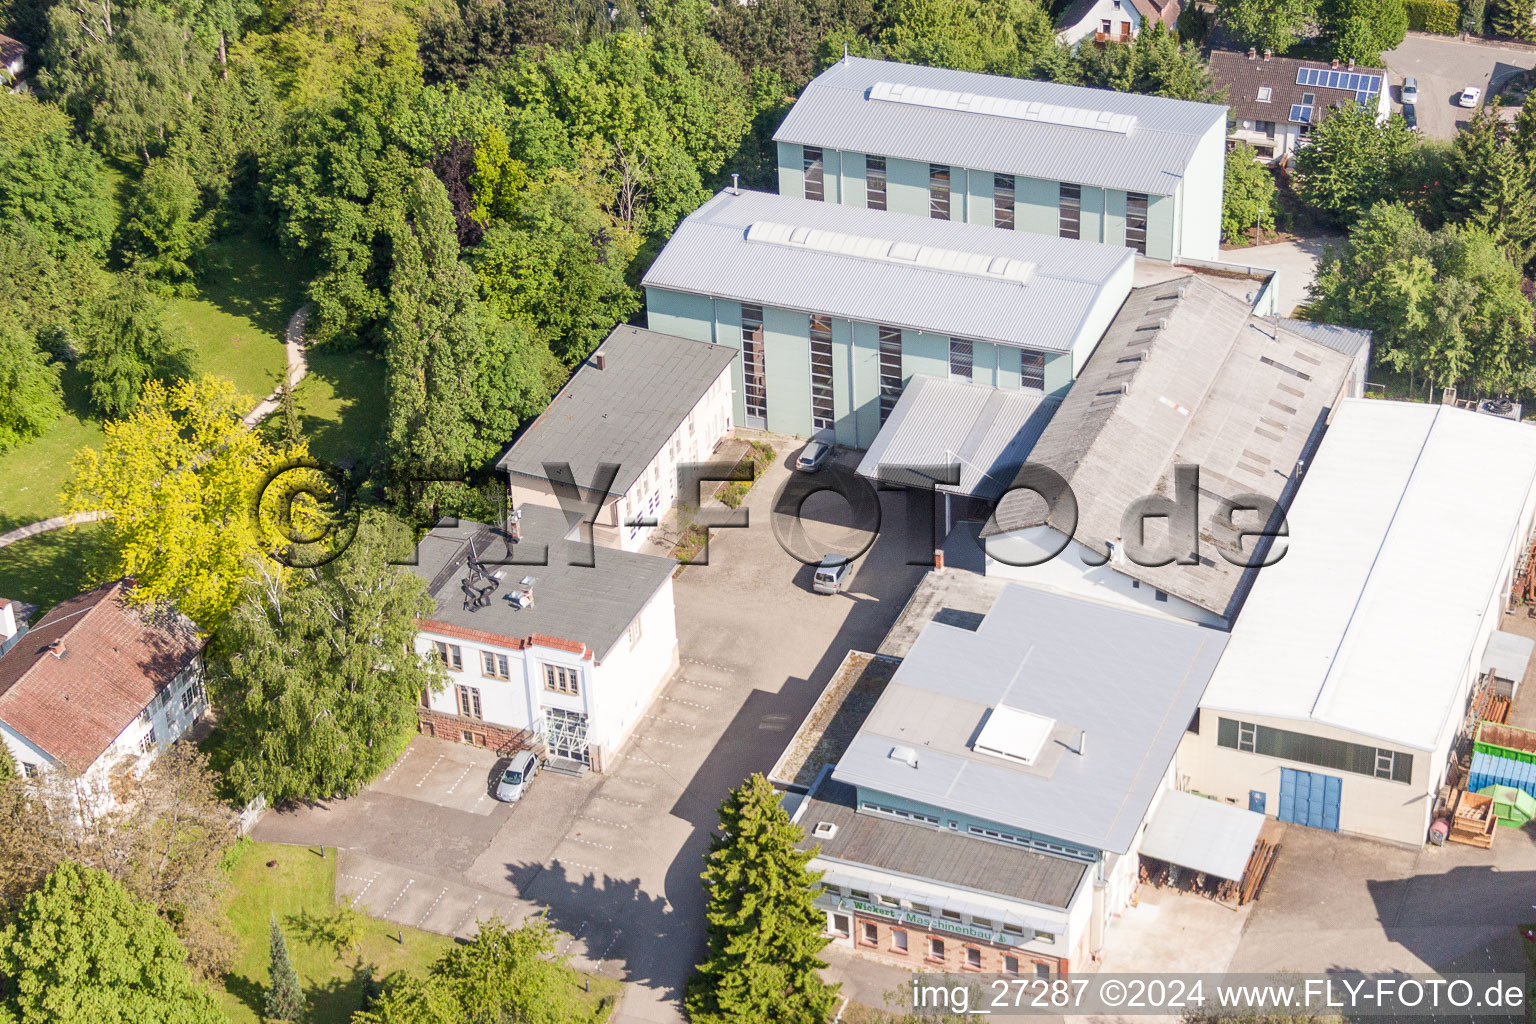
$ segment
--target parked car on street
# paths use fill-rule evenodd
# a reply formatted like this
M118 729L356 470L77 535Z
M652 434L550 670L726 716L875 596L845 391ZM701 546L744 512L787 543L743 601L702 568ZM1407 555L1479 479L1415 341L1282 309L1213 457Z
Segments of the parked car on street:
M1419 131L1415 105L1411 103L1404 103L1402 110L1402 116L1406 124L1411 130Z
M1418 85L1416 77L1409 76L1404 79L1401 87L1400 100L1405 107L1418 103Z
M1481 98L1481 88L1469 85L1460 94L1457 101L1460 106L1464 108L1476 108Z
M813 473L822 469L826 462L830 459L833 449L831 445L821 441L812 440L802 450L795 463L795 469L802 472Z
M813 590L817 593L832 595L838 593L849 569L849 560L842 555L827 554L816 569L813 578Z
M495 791L495 798L500 801L512 803L521 800L526 793L532 780L539 772L540 768L538 758L533 752L525 750L514 755L498 780Z

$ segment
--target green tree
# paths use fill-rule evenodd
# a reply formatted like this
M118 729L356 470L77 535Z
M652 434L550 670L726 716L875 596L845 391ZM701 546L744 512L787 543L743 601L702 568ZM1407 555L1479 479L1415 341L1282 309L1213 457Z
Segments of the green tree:
M106 424L102 449L84 448L75 455L63 497L67 512L108 511L113 554L108 577L131 576L139 580L133 597L147 603L172 602L207 631L215 628L233 603L253 559L263 558L267 545L260 522L252 513L253 502L270 494L263 481L286 459L302 459L308 452L302 447L279 453L241 422L251 402L225 380L207 377L195 382L179 381L167 388L154 381L147 383L132 416Z
M354 540L339 557L319 567L279 573L259 562L226 623L216 632L209 660L209 691L220 712L232 759L227 777L243 799L262 794L275 803L304 799L327 799L356 792L396 758L415 730L415 708L422 691L442 685L438 662L414 652L415 620L434 608L421 580L387 561L391 551L385 518L378 512L364 513Z
M732 792L720 808L720 833L712 836L702 878L707 892L708 953L688 987L685 1003L690 1020L699 1024L752 1024L769 1019L787 1024L820 1024L829 1018L838 988L824 982L818 972L827 965L817 956L829 941L823 934L823 915L813 904L820 875L806 869L815 852L798 848L805 834L790 821L773 786L756 773Z
M794 89L805 84L822 68L824 41L833 38L872 38L877 16L874 0L762 0L758 3L721 5L708 28L742 68L756 75L759 71L773 73Z
M1177 99L1210 102L1213 82L1209 64L1193 43L1183 43L1160 22L1154 22L1137 35L1129 45L1097 46L1090 41L1079 44L1076 53L1084 84L1124 91Z
M551 173L524 193L509 221L494 223L470 258L490 305L503 317L528 323L564 364L571 367L583 360L613 327L638 309L640 301L624 277L636 250L636 239L616 226L569 175Z
M1447 219L1483 229L1504 245L1517 264L1526 265L1536 256L1536 190L1532 190L1536 167L1536 118L1531 110L1523 111L1517 127L1513 129L1500 118L1497 104L1480 110L1454 140L1445 215Z
M1536 36L1536 28L1532 22L1532 0L1491 0L1488 6L1488 16L1489 26L1494 34L1511 38L1529 40Z
M1397 184L1414 161L1421 141L1398 115L1377 123L1375 109L1364 105L1350 104L1327 113L1310 133L1308 145L1297 151L1294 168L1296 193L1307 205L1343 224L1349 224L1379 201L1396 198Z
M350 1024L462 1024L466 1019L459 1003L455 986L443 979L434 976L424 977L402 973L391 979L383 993L370 1008L353 1013Z
M1282 53L1294 45L1306 33L1318 16L1318 0L1216 0L1216 18L1239 47L1250 47Z
M284 935L275 917L270 920L269 947L269 981L266 989L263 1006L263 1016L266 1021L279 1022L299 1022L303 1019L307 1006L298 975L291 961Z
M1432 268L1430 264L1431 235L1404 205L1380 203L1367 211L1351 228L1341 248L1324 252L1312 288L1313 305L1308 312L1314 319L1365 328L1373 331L1377 358L1386 359L1394 352L1407 350L1428 322Z
M17 779L19 775L16 764L7 747L0 745L0 789L8 783Z
M64 412L59 366L50 362L31 336L22 330L18 322L10 319L4 305L0 303L0 452L41 434Z
M175 126L166 154L186 167L197 187L203 207L217 211L230 202L236 212L257 213L260 162L269 156L277 144L279 125L283 112L272 83L246 62L231 68L228 75L208 78L185 117Z
M160 160L146 169L130 196L120 234L120 250L125 261L137 272L172 291L191 291L194 274L193 265L206 241L208 222L199 217L198 189L187 167L173 160Z
M54 105L0 89L0 234L10 233L25 222L40 233L55 258L76 246L95 257L104 256L115 220L111 192L99 155L73 138L70 120Z
M1321 28L1330 41L1335 59L1376 67L1382 66L1382 52L1393 49L1402 43L1408 28L1408 16L1403 0L1322 0L1320 11Z
M1278 202L1275 180L1268 168L1257 161L1257 152L1246 143L1239 143L1226 153L1222 214L1222 235L1230 243L1245 241L1256 226L1262 229L1273 229Z
M1057 41L1056 30L1046 9L1035 0L891 0L883 6L886 25L879 40L884 56L891 60L1026 78L1072 81L1077 77L1070 49Z
M417 27L410 14L425 7L388 0L291 0L282 4L263 4L277 20L275 31L250 33L237 52L250 60L260 75L275 85L278 94L294 108L310 108L328 103L347 91L349 81L360 75L378 74L386 78L420 80L421 66L417 53Z
M39 889L28 896L0 935L0 1012L20 1024L217 1024L226 1020L211 993L196 982L186 964L186 951L169 926L157 917L152 906L132 896L104 872L66 861L52 871Z
M77 328L85 351L80 366L88 378L87 392L92 404L102 415L121 418L135 411L143 386L150 380L165 380L189 376L191 353L181 335L166 322L161 305L142 277L132 274L119 277L110 290L83 312Z

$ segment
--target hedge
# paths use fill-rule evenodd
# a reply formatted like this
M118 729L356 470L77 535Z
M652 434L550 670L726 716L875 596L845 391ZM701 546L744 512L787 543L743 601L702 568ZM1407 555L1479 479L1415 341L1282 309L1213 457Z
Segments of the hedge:
M1409 28L1414 30L1445 35L1453 35L1457 33L1460 14L1457 4L1443 0L1404 0L1409 22Z

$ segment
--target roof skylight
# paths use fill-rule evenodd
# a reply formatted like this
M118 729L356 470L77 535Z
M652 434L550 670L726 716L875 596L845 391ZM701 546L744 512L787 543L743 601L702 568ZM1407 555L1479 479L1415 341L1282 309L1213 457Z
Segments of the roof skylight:
M1135 127L1136 116L1049 103L1005 98L952 90L944 90L899 83L876 82L869 91L869 99L935 108L974 113L1066 127L1073 127L1129 135Z
M934 270L996 280L1005 280L1027 285L1036 267L1031 261L1001 256L969 252L886 239L757 220L749 226L745 237L750 241L769 243L858 258L918 266Z

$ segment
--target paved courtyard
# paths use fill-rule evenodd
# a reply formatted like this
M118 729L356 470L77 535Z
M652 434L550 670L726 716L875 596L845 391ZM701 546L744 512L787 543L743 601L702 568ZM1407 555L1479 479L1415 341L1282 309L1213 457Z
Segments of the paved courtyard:
M1416 109L1420 129L1428 138L1451 140L1475 111L1456 105L1456 96L1468 85L1478 86L1486 97L1491 87L1519 71L1536 67L1536 49L1510 44L1410 33L1400 47L1383 55L1389 74L1393 112L1401 111L1401 83L1404 77L1412 76L1418 79L1420 98Z
M774 438L780 452L776 463L748 496L749 528L715 531L706 566L689 566L675 581L682 664L608 774L577 779L545 772L522 804L510 807L488 798L497 759L485 751L418 737L398 763L365 792L350 800L267 815L254 832L256 839L339 846L340 889L387 919L457 935L472 934L475 922L495 912L514 922L545 908L574 964L629 982L616 1021L678 1022L682 986L703 949L702 859L724 794L752 771L767 772L849 649L874 650L924 570L905 561L932 556L922 543L904 543L901 496L882 495L883 530L837 597L810 591L811 570L781 550L772 526L774 500L799 444ZM846 549L870 536L851 527L843 499L818 494L807 501L799 543L820 552Z

